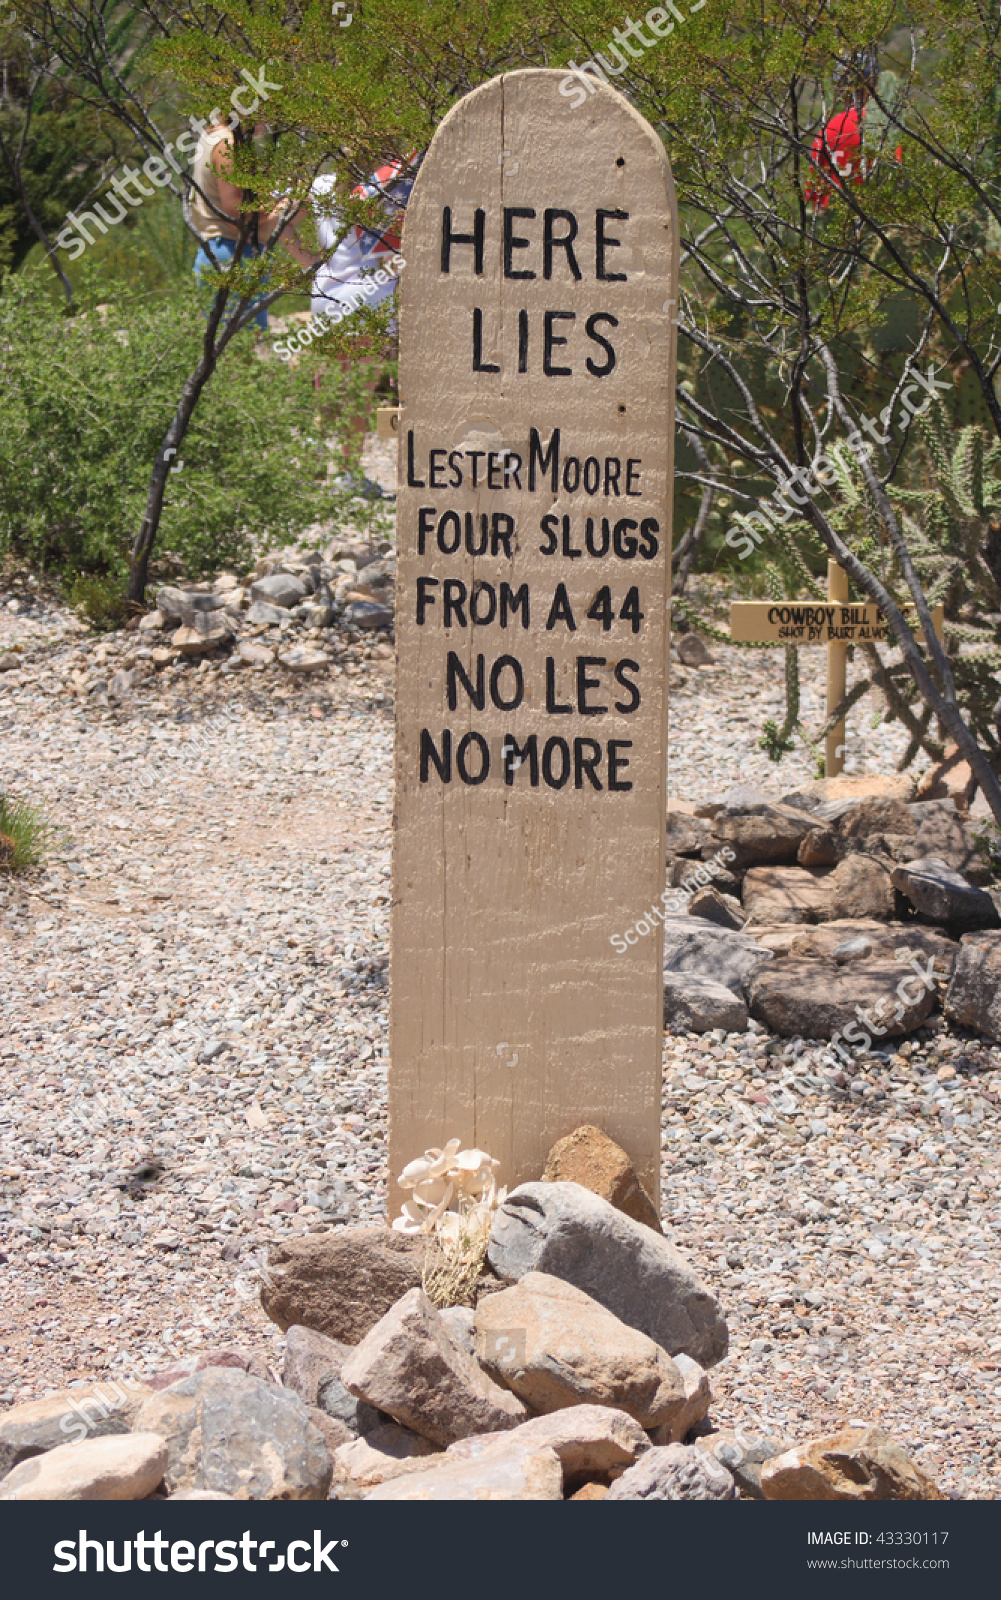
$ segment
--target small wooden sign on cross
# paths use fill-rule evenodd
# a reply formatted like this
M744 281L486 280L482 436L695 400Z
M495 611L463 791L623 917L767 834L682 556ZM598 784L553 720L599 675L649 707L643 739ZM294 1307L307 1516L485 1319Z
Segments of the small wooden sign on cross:
M827 712L828 722L846 695L847 646L851 644L893 641L893 634L882 611L876 605L851 602L848 575L835 560L828 559L828 600L743 602L731 603L731 637L735 643L759 643L780 642L790 645L827 645ZM842 719L826 734L825 773L830 778L844 771L845 723ZM945 607L933 607L932 619L936 634L941 639Z

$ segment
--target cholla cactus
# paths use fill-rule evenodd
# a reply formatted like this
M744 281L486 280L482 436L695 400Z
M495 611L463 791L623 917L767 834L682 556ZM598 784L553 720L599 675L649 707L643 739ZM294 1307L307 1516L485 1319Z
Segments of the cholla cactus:
M410 1234L435 1234L443 1251L448 1254L468 1248L468 1243L488 1236L496 1208L506 1195L506 1190L498 1190L495 1174L500 1162L479 1149L460 1150L460 1140L454 1137L441 1149L431 1149L405 1167L399 1178L400 1186L412 1191L412 1198L404 1203L401 1214L392 1224L394 1230Z

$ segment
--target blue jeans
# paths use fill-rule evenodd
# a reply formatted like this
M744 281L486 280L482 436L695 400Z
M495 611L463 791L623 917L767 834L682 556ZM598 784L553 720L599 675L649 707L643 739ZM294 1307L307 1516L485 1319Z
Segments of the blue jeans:
M236 241L219 238L209 241L213 256L223 271L231 264L235 256ZM195 260L193 270L200 285L211 283L217 278L217 273L204 247L200 247ZM253 319L256 326L265 331L268 326L268 316L266 306ZM244 247L241 259L255 259L262 253L248 243ZM261 304L259 298L251 301L251 307Z

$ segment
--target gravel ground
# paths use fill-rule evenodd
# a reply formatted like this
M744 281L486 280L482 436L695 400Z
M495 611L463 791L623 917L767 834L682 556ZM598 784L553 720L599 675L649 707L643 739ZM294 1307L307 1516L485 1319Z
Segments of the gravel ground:
M66 612L40 600L13 614L0 594L0 651L28 644L26 671L0 674L0 785L42 802L64 832L44 868L0 885L0 1174L0 1403L11 1404L96 1374L141 1375L222 1338L252 1344L278 1363L283 1340L256 1303L268 1243L279 1235L378 1219L385 1205L386 978L392 724L390 662L354 648L323 680L299 683L276 668L236 675L187 665L144 683L120 707L96 708L70 681L83 630ZM731 1355L714 1373L714 1417L793 1441L857 1418L877 1419L956 1496L996 1498L1001 1490L1001 1346L998 1173L1001 1052L934 1022L897 1054L878 1054L842 1089L765 1034L665 1039L663 1210L671 1234L722 1293L732 1331ZM791 753L777 771L756 747L762 719L782 702L782 653L719 650L717 669L688 673L673 695L671 795L691 802L740 780L787 791L814 774L808 753ZM877 729L855 770L892 771L900 734ZM819 723L823 651L803 652L804 714Z

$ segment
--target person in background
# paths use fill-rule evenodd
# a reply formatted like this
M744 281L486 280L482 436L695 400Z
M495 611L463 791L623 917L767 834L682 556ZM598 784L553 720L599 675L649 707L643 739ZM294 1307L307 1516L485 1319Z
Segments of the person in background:
M242 221L245 217L243 191L229 180L234 140L230 122L220 113L215 113L203 130L193 159L192 176L195 186L189 192L188 219L203 242L193 265L198 282L210 282L217 266L225 270L233 261ZM261 210L256 213L256 237L246 241L242 254L244 259L259 257L281 220L285 207L281 203L271 211ZM282 228L280 241L297 262L305 268L314 268L319 258L305 247L297 235L294 215ZM253 320L259 329L266 330L268 325L267 307L263 307Z
M324 257L313 278L311 308L316 324L336 326L362 305L374 308L394 294L401 262L400 252L402 216L411 193L417 163L411 158L386 163L352 191L354 196L381 199L388 219L383 230L353 225L337 243L343 226L332 203L336 180L335 174L323 174L314 181L311 190L318 238ZM346 473L340 484L368 498L382 498L383 490L374 480ZM361 415L354 420L354 432L365 433L368 419ZM374 392L375 375L366 387ZM350 453L350 444L345 442L345 459Z
M878 156L882 154L893 131L891 116L897 114L901 96L897 75L889 71L880 73L875 51L864 51L851 63L840 78L851 100L845 109L833 115L813 143L812 158L821 175L819 183L811 173L804 191L806 200L822 210L829 206L831 191L847 184L861 185L870 174ZM896 145L895 159L902 162L902 146ZM871 100L875 89L876 101Z

